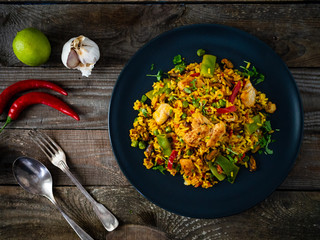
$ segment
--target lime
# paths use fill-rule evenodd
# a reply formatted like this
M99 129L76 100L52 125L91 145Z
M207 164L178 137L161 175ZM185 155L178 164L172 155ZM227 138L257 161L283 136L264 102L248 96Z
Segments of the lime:
M46 36L42 32L37 29L33 28L27 28L17 33L14 39L12 44L13 50L17 58L22 62L27 65L32 66L38 66L45 63L49 58L51 52L51 48L50 43Z

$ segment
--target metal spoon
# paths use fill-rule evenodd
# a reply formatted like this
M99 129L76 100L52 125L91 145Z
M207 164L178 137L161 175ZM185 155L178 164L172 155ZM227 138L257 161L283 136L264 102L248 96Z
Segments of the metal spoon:
M53 183L51 174L47 168L40 162L34 159L26 157L19 157L14 161L13 166L13 172L14 176L21 187L27 191L34 194L43 196L50 200L55 206L77 234L82 240L94 240L86 232L64 213L55 200L53 195L52 188Z

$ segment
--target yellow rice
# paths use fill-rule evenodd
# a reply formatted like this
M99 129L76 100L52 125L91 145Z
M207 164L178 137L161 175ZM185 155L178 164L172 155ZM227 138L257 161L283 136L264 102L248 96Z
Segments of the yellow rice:
M244 125L253 122L252 118L259 113L262 125L266 120L266 113L263 111L266 107L269 101L265 94L258 91L256 91L255 103L253 107L246 107L242 102L240 96L243 88L243 84L233 103L229 102L229 98L232 93L234 85L239 81L248 82L249 78L244 77L238 70L226 67L221 67L217 64L212 78L206 78L194 73L200 73L200 63L190 63L181 75L175 68L168 72L168 78L153 83L153 92L161 92L162 88L167 87L170 91L159 94L152 98L151 103L147 104L139 100L135 102L133 108L139 112L130 131L130 137L132 141L143 141L147 143L149 149L145 151L145 157L142 164L148 169L158 166L162 166L173 175L180 173L183 177L186 185L190 185L197 187L210 188L219 181L212 176L207 162L216 160L206 158L214 150L216 154L228 155L232 154L235 160L237 165L242 165L247 168L249 163L241 161L241 156L253 150L259 141L259 130L252 134L248 134L244 129ZM187 144L183 140L185 134L191 131L192 116L194 112L198 112L205 116L213 125L223 121L226 127L226 132L213 147L207 147L206 143L209 139L202 139L197 147L193 147ZM160 134L165 134L171 141L172 149L177 150L178 156L173 161L173 169L167 169L168 157L164 156L155 134L155 130ZM152 116L161 103L168 103L172 108L172 114L164 123L159 125ZM191 94L177 88L177 84L182 81L191 77L191 74L195 80L204 82L203 87L193 88ZM237 111L221 114L217 114L218 102L222 98L225 103L225 107L236 106ZM191 171L182 167L180 163L180 159L190 159L193 165ZM183 107L183 101L188 101L188 107ZM227 81L232 82L233 86L228 86ZM169 126L171 130L169 133L165 131ZM186 119L182 118L182 114L186 114ZM145 109L147 114L142 112L141 109Z

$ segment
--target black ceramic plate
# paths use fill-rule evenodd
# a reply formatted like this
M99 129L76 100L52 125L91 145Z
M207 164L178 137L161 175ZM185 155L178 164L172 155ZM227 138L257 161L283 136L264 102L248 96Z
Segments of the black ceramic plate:
M235 214L250 208L266 198L284 181L293 165L298 153L301 143L303 127L303 110L298 90L294 80L285 64L275 52L261 41L249 34L240 30L225 26L217 25L191 25L178 28L160 35L141 48L131 59L122 71L114 88L109 111L109 130L112 147L120 168L128 179L137 190L148 199L162 208L181 215L200 218L215 218ZM273 135L276 142L270 144L270 148L274 150L274 155L256 155L258 170L252 174L245 168L241 169L234 184L222 182L209 189L196 188L184 185L183 177L179 175L174 177L167 173L163 175L159 171L147 170L143 165L143 150L130 147L129 131L137 114L133 109L134 100L140 99L143 94L152 89L152 83L157 79L145 76L151 73L150 67L153 63L155 67L154 73L159 69L167 71L173 67L172 58L178 54L182 55L188 63L202 61L195 53L200 48L205 49L207 53L215 55L220 59L227 58L233 62L236 68L243 64L244 60L249 61L265 76L266 80L255 87L268 95L270 101L277 103L277 110L271 117L272 128L281 130Z

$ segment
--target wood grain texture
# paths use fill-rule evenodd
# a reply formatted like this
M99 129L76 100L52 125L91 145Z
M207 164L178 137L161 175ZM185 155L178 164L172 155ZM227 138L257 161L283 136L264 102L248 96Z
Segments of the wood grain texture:
M241 239L302 239L318 239L320 231L320 192L300 192L276 191L267 199L251 209L237 215L216 219L198 219L183 217L163 210L145 199L133 188L129 187L99 187L89 188L89 192L99 201L111 210L120 219L120 225L133 224L152 227L165 234L170 239L182 239L186 240L197 239L201 240L212 239L238 239L241 235ZM19 187L13 186L0 187L0 209L4 210L1 215L0 232L1 239L71 239L76 239L76 235L59 214L46 199L29 194ZM108 234L99 223L93 212L78 190L73 187L54 187L54 193L57 200L62 206L64 210L90 234L96 239L104 239Z
M273 48L290 67L320 67L320 50L317 43L320 38L319 24L320 14L320 4L207 4L187 4L85 4L21 5L2 5L0 9L0 49L1 53L0 62L1 66L23 66L14 55L10 45L16 33L26 27L32 26L41 30L47 35L51 43L53 51L49 62L43 66L62 66L60 55L63 44L72 37L82 34L96 41L101 49L102 57L97 66L107 66L117 64L123 64L144 44L161 33L183 25L202 23L212 23L223 24L239 28L256 36Z
M66 3L70 4L75 3L130 3L135 4L140 3L138 4L145 3L149 4L152 3L156 4L173 3L180 3L183 1L179 0L165 0L167 1L159 0L57 0L53 1L49 0L0 0L0 3L35 3L42 4L54 2L57 3ZM305 3L309 1L310 0L201 0L201 3L235 3L269 3L282 3L286 2L290 3L294 2L295 3ZM193 4L195 3L199 3L198 1L194 0L184 0L183 3L189 3Z
M64 150L67 156L67 162L71 170L77 177L83 185L127 185L129 184L121 172L113 154L108 136L108 132L103 130L93 131L77 131L64 130L60 131L44 131L58 143ZM52 173L53 178L57 185L73 185L69 178L59 169L51 164L50 162L38 147L33 142L27 133L29 131L7 131L0 135L0 151L1 155L0 168L0 184L17 184L12 174L12 164L15 159L20 156L29 156L37 159L44 163Z
M44 130L47 134L57 141L59 145L63 148L67 155L70 168L84 185L93 186L126 186L130 185L121 171L112 152L107 130ZM9 130L0 135L0 151L1 155L0 168L0 185L17 184L13 177L11 168L14 160L18 157L24 155L31 156L43 162L49 169L52 172L53 178L57 186L74 186L64 173L50 163L45 156L36 146L27 135L27 130ZM280 189L311 190L320 190L320 176L319 172L320 166L320 148L320 134L312 133L314 134L305 134L301 150L293 168L286 180L280 187Z
M2 91L8 86L18 81L31 78L40 79L51 81L59 85L68 91L69 97L55 95L72 106L79 114L81 120L78 122L72 118L46 106L40 105L36 105L25 110L17 120L10 124L7 128L19 128L28 129L32 128L57 129L108 129L108 110L113 88L124 65L107 67L96 67L93 72L92 76L88 78L82 78L80 72L73 70L69 70L65 68L38 68L26 67L22 69L18 67L0 68L0 91ZM313 131L320 132L320 92L320 68L290 68L291 71L300 92L304 110L305 121L303 130L311 132ZM7 116L1 115L0 120L4 121ZM18 95L13 99L17 99Z
M143 236L150 240L159 239L154 233L172 240L279 239L319 239L320 231L320 80L320 3L316 1L291 0L287 1L269 0L206 0L199 2L191 0L166 2L155 0L64 0L50 1L34 0L13 0L0 0L0 9L0 92L9 85L20 80L34 78L52 81L66 89L70 93L67 97L55 95L70 104L80 115L81 121L77 122L49 107L39 105L30 107L0 135L0 239L18 240L23 239L77 239L76 235L59 213L48 200L28 193L18 186L12 175L12 162L17 156L26 155L37 158L47 166L53 175L55 197L64 210L95 239L113 239L117 236L126 236L135 225L138 230L129 236L141 240ZM259 38L275 50L290 68L301 95L304 113L304 136L300 152L292 170L284 182L273 194L256 206L242 213L229 217L214 219L197 219L180 216L164 210L147 200L134 189L122 173L113 155L108 135L108 107L115 82L125 64L138 49L153 38L164 32L180 26L199 23L215 23L229 25L248 32ZM91 195L114 213L120 221L120 227L110 234L104 229L93 212L90 205L80 192L60 170L53 166L26 135L30 128L40 128L56 140L66 152L70 168ZM48 63L40 67L28 67L19 62L11 49L11 43L17 31L30 26L40 29L48 36L52 46L52 54ZM83 34L95 40L101 49L101 57L89 78L82 78L80 72L66 69L61 62L60 56L63 45L69 38ZM150 228L153 233L145 234L138 229ZM3 114L0 121L5 119Z

